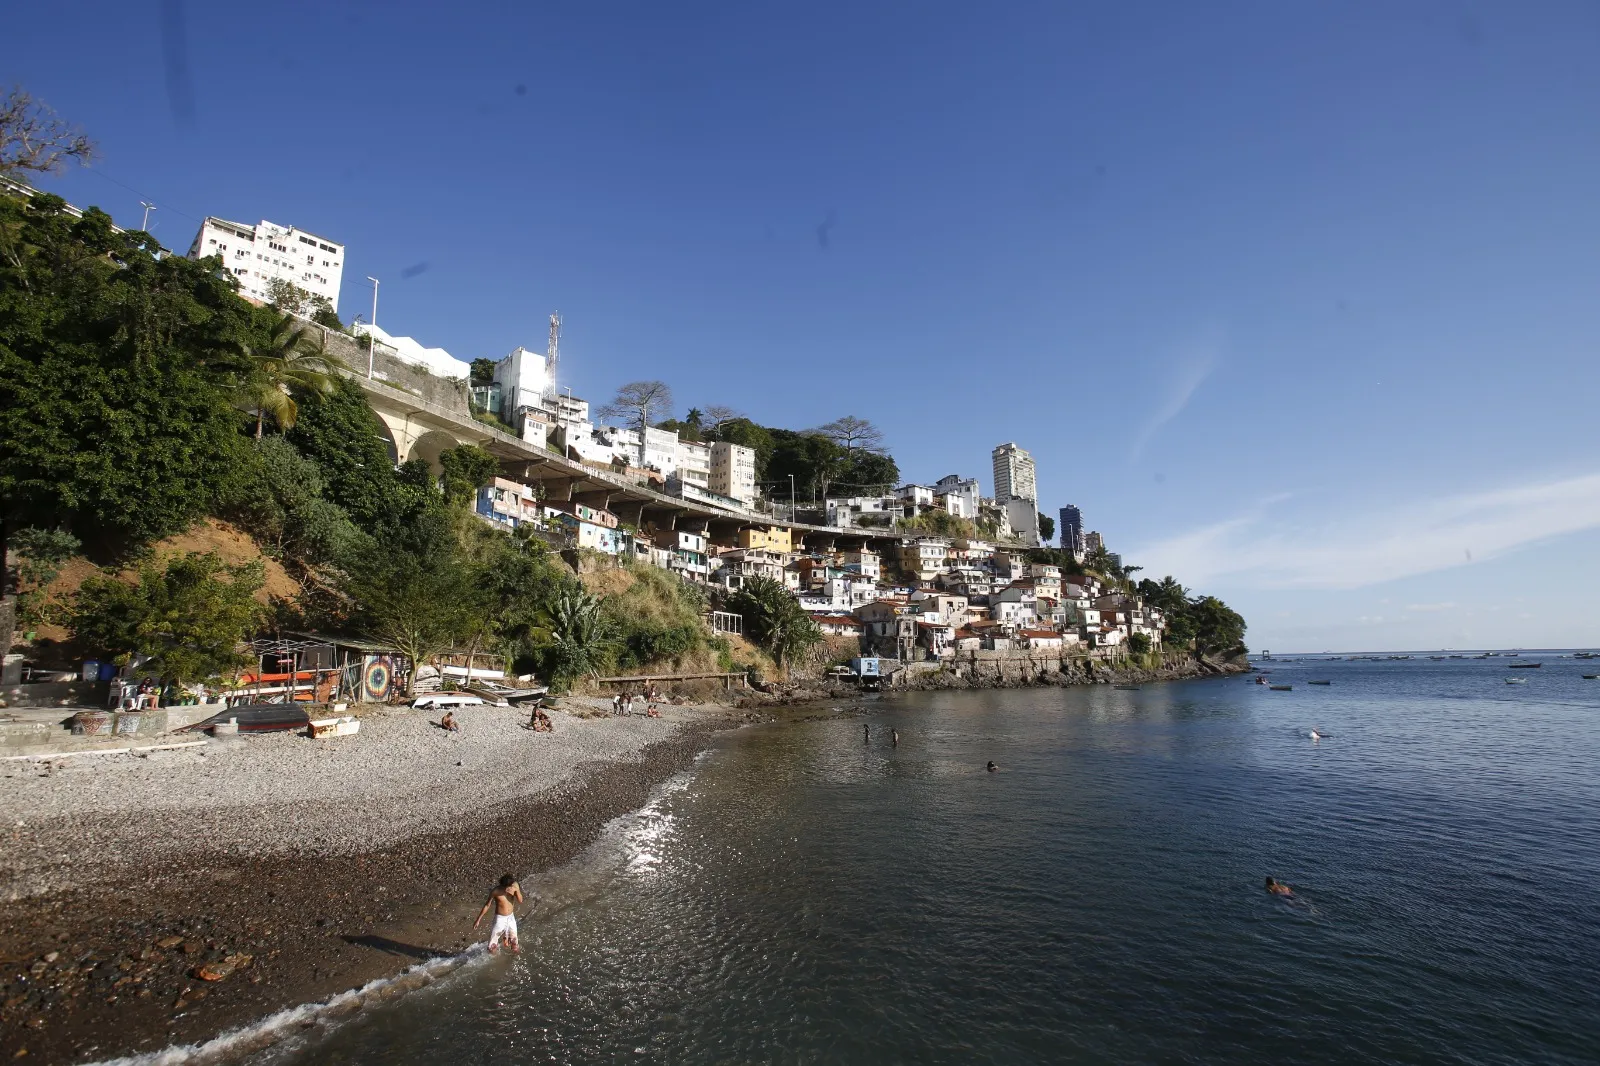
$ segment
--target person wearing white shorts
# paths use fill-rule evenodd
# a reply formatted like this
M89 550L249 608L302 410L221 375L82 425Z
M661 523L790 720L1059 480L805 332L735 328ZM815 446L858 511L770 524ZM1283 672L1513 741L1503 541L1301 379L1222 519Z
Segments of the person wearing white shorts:
M512 953L520 952L515 914L516 906L525 900L515 877L505 873L487 900L474 924L475 930L493 907L495 915L488 942L488 950L491 954L496 952L501 944L505 944Z

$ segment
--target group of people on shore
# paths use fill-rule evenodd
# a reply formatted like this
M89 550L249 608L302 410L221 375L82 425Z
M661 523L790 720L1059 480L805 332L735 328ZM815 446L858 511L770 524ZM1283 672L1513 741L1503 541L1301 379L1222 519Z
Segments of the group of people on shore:
M625 692L612 696L612 712L614 716L633 716L636 703L643 703L645 717L660 718L659 704L662 700L660 693L654 686L649 686L642 693Z

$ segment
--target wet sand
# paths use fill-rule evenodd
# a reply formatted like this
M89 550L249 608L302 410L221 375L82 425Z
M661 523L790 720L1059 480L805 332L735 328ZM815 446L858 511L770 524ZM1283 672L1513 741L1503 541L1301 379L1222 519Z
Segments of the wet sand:
M724 707L666 707L664 719L578 718L554 711L554 735L522 730L526 712L469 708L461 735L445 734L409 711L365 720L358 737L316 742L287 735L246 738L227 751L150 762L121 757L111 766L8 769L0 787L8 811L0 920L0 1056L45 1062L89 1061L201 1041L300 1003L319 1000L482 940L470 923L494 879L508 870L522 876L566 862L586 847L608 821L643 804L656 784L690 763L711 733L745 717ZM215 983L194 976L201 966L225 967L231 958L234 971Z

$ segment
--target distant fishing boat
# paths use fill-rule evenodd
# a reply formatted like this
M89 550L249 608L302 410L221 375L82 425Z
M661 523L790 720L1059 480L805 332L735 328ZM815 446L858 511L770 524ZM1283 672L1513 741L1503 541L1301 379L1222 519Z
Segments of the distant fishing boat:
M1273 691L1292 691L1292 685L1273 685L1269 687Z
M1505 678L1505 684L1515 685L1526 684L1526 679L1522 678Z
M1328 686L1332 684L1331 680L1311 680L1307 683L1311 685Z
M1589 675L1582 675L1582 678L1586 680L1593 680L1600 679L1600 675L1591 674Z
M1541 668L1543 664L1540 662L1529 662L1527 663L1514 663L1509 665L1508 668L1515 669L1524 669Z

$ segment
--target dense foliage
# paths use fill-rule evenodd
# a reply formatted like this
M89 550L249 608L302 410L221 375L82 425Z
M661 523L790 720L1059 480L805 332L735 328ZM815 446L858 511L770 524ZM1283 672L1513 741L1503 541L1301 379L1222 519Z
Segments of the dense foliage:
M79 220L68 213L61 198L40 193L26 203L0 196L0 515L7 530L31 527L66 529L94 551L115 551L178 531L209 510L240 470L245 441L232 400L251 372L239 355L259 330L254 311L210 265L177 256L156 258L140 234L116 232L106 214L92 208Z
M1191 596L1184 587L1169 575L1158 582L1148 579L1141 580L1137 590L1144 601L1163 610L1168 620L1167 643L1179 647L1191 647L1199 654L1219 653L1229 655L1245 652L1244 638L1246 629L1244 618L1214 596Z
M727 600L726 609L742 616L746 636L769 653L778 665L786 668L800 661L823 641L821 630L782 583L768 578L758 577L750 579Z
M213 554L191 553L172 556L163 564L147 561L139 567L137 580L131 583L100 574L84 581L70 625L76 641L87 650L122 662L132 656L150 657L147 666L165 682L196 682L239 667L249 661L237 650L239 643L252 635L261 619L261 607L253 597L262 585L263 568L260 562L230 567Z

